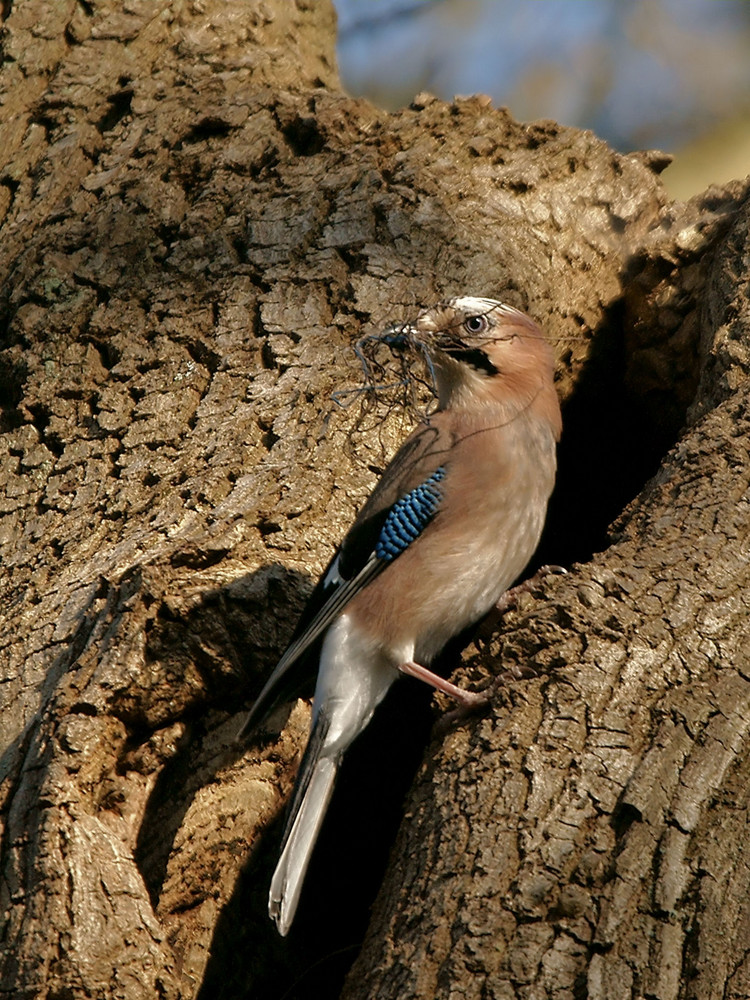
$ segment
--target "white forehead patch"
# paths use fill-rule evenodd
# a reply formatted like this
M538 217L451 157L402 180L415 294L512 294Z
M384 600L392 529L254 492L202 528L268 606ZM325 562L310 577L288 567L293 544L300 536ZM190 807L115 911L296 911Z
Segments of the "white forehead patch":
M527 316L513 307L499 301L488 298L469 296L461 296L450 299L450 305L470 315L482 315L494 310L507 317L519 316L526 320Z

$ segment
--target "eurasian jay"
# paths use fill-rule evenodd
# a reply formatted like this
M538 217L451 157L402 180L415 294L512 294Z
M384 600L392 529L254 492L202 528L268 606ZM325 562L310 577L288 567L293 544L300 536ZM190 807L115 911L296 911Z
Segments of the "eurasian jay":
M457 297L420 312L413 324L392 326L381 337L390 345L419 347L436 381L437 409L409 435L384 472L318 584L292 640L254 705L240 735L254 728L281 699L299 691L306 655L320 647L310 738L300 766L290 804L281 853L270 887L269 912L282 936L287 934L295 914L304 878L345 751L366 726L391 685L402 673L421 679L467 706L483 697L461 689L430 671L427 666L451 639L484 616L524 569L537 547L554 481L561 416L553 379L553 355L538 326L524 313L490 298Z

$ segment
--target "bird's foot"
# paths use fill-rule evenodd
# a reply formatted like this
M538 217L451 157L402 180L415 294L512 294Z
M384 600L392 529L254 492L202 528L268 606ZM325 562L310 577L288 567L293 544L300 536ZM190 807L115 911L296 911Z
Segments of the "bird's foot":
M504 669L497 677L498 683L507 683L511 681L532 679L537 677L540 673L533 667L528 665L512 664Z
M437 690L446 694L459 704L464 710L471 710L485 704L488 699L484 692L471 692L459 687L448 680L438 675L426 668L412 661L408 661L399 665L399 670L403 673L425 682Z
M481 621L476 631L476 638L483 641L488 640L495 632L499 623L507 611L518 603L519 598L522 594L532 592L544 578L550 575L567 575L568 569L558 565L544 565L531 577L502 594L496 604Z
M456 725L459 725L470 717L488 709L492 705L493 697L499 686L504 682L499 677L494 680L481 692L471 692L461 689L464 697L455 707L443 713L434 725L435 736L443 736Z
M438 724L437 731L442 732L457 722L489 706L495 693L500 686L512 680L529 679L538 676L537 672L533 667L515 664L507 668L499 675L481 692L470 691L456 685L425 667L413 661L407 661L399 665L399 670L404 674L420 680L453 699L457 704L457 708L445 713Z
M436 724L435 730L438 735L442 735L457 722L461 721L469 716L486 708L490 705L496 684L492 684L486 689L480 692L469 691L459 687L451 682L416 663L410 661L400 665L399 668L403 673L421 680L452 698L457 704L456 708L445 713Z
M529 593L544 579L550 575L567 575L568 571L565 567L553 564L545 564L538 569L534 575L504 593L495 606L501 613L514 605L522 593Z

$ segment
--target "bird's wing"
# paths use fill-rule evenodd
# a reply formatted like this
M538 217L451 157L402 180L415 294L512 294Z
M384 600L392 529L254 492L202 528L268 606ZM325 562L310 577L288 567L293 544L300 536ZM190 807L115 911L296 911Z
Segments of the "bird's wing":
M245 737L282 700L301 690L308 679L305 657L346 605L422 533L438 512L451 442L450 436L437 413L428 424L420 425L406 440L387 467L312 594L290 643L254 704L238 736Z

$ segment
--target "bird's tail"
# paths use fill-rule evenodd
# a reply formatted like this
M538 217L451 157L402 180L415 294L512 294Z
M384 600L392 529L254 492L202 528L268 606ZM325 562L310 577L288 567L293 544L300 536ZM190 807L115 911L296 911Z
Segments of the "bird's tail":
M322 711L315 722L297 777L283 838L280 858L272 878L269 895L269 914L276 923L279 933L284 937L287 933L295 915L305 875L334 787L340 756L320 756L328 729L328 720Z

